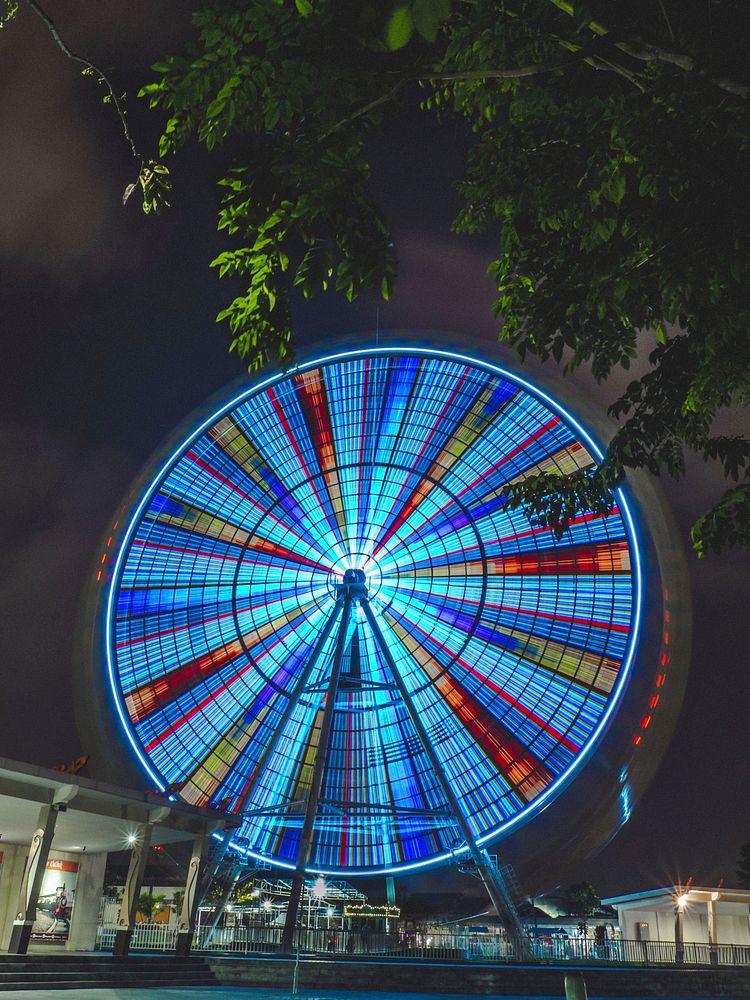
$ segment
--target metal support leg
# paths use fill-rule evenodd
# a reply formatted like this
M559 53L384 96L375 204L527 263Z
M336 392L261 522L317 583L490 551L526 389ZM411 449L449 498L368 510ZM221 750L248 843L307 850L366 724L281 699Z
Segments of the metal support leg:
M59 809L54 805L48 805L41 808L36 828L32 837L29 854L23 874L8 951L12 954L26 954L36 914L37 903L53 837Z
M198 889L201 871L208 844L208 834L204 831L195 838L193 844L186 883L178 925L176 944L176 956L185 957L189 956L195 929L195 920L200 900Z
M446 774L409 692L406 687L381 630L380 626L367 599L363 599L361 603L374 637L389 668L411 720L442 789L445 798L466 843L470 854L482 878L491 901L504 925L525 955L525 937L519 917L501 874L491 862L486 852L477 845L467 818Z
M280 950L288 952L292 949L295 928L304 884L305 870L308 863L312 844L313 825L318 806L325 762L327 756L331 733L336 695L339 683L352 602L348 591L344 599L343 611L320 728L320 734L314 760L310 789L307 800L295 870L292 883Z
M268 761L275 750L282 734L309 680L343 606L343 597L336 604L323 628L293 691L281 715L273 733L255 767L249 782L234 812L241 815L256 789L260 778L264 772ZM201 887L199 902L203 900L208 892L212 883L219 871L230 844L232 831L225 831L217 853L212 864L210 874Z
M203 948L206 949L212 940L222 916L225 910L231 895L237 885L241 874L245 865L241 862L235 862L233 866L231 876L227 881L222 896L217 905L203 943Z
M128 955L131 941L135 925L135 921L152 833L152 824L143 824L133 845L120 908L117 919L113 956L124 957Z

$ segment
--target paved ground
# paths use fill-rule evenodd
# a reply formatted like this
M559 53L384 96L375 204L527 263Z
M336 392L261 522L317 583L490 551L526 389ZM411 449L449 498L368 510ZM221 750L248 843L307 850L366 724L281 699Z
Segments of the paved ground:
M20 990L0 992L0 1000L7 993L9 1000L65 1000L76 997L80 1000L477 1000L477 995L439 995L389 992L337 991L314 992L302 990L294 998L288 991L277 989L263 989L251 987L178 987L138 989L123 988L72 990ZM496 1000L556 1000L549 997L503 997ZM636 998L618 997L617 1000L640 1000ZM606 998L592 997L588 1000L606 1000ZM684 1000L684 998L673 997L669 1000ZM688 1000L700 1000L700 998L688 998ZM702 1000L716 1000L709 997Z
M289 991L278 989L263 989L255 987L176 987L154 988L105 988L58 990L44 989L0 991L0 1000L5 996L27 1000L67 1000L74 997L83 1000L164 1000L236 1000L478 1000L477 996L443 995L439 996L413 993L338 991L314 992L302 990L293 998ZM524 997L516 1000L552 1000L548 997L538 998ZM514 998L502 998L502 1000L514 1000Z

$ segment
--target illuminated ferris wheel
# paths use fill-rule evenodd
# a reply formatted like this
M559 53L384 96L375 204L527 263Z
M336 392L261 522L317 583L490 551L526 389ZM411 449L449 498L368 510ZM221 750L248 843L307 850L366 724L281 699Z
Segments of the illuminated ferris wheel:
M592 465L599 453L587 432L559 405L525 380L487 363L439 350L385 347L323 357L246 389L218 409L180 443L147 485L124 531L105 602L105 642L108 672L122 726L143 767L160 786L186 801L243 815L235 842L243 851L290 870L348 874L407 871L477 849L527 821L566 786L600 739L627 683L638 632L641 584L637 540L624 495L609 516L581 517L561 539L505 506L508 485L538 471L568 472Z

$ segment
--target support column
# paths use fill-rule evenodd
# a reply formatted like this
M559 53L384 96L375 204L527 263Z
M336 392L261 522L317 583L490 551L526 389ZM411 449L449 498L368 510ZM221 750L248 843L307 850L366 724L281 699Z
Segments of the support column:
M708 921L709 955L710 963L714 965L718 964L717 936L717 915L716 902L718 897L718 893L712 893L712 897L707 901Z
M97 927L106 870L107 852L79 854L79 868L75 894L75 899L66 947L67 951L82 952L90 952L95 951Z
M124 957L128 955L135 924L135 920L152 834L152 825L148 822L141 827L132 846L129 866L116 926L116 932L113 950L113 956Z
M205 831L194 838L187 878L179 920L175 952L178 957L186 957L190 954L195 928L195 920L200 901L199 888L201 871L208 844L208 835Z
M386 876L386 901L388 906L395 906L396 899L395 888L395 880L393 876Z
M52 804L41 807L36 828L32 836L29 854L25 866L19 893L8 951L12 954L26 954L36 914L37 903L53 837L60 805Z
M678 898L675 908L675 963L679 965L684 964L684 903Z
M305 871L311 851L314 820L316 815L332 727L334 706L339 683L352 602L348 589L345 596L330 679L321 721L319 738L314 760L312 777L306 805L294 875L292 881L281 945L281 952L288 952L292 950L294 934L305 878Z
M527 942L518 914L500 872L491 862L487 853L478 846L468 820L447 776L395 662L367 598L360 602L368 620L374 637L388 666L405 707L444 794L445 798L465 841L470 854L481 876L493 906L519 949L524 955L528 951Z

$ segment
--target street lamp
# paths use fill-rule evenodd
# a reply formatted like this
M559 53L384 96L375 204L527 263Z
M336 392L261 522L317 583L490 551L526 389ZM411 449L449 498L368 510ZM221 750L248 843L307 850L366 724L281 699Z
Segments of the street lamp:
M307 922L309 930L311 923L311 912L312 900L315 899L319 907L326 896L329 888L323 875L319 875L313 883L308 895L308 918Z
M689 893L675 889L675 964L684 964L684 910L689 898Z

